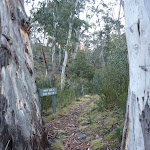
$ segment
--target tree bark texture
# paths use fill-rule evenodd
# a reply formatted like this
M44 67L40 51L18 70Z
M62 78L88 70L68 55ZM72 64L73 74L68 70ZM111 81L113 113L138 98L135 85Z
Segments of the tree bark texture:
M79 28L76 32L76 36L77 40L75 43L75 46L73 55L73 59L75 59L77 54L77 50L78 51L81 38L81 32Z
M62 68L61 79L61 89L63 90L65 86L65 73L66 67L68 60L68 52L69 51L65 50L65 55L63 64Z
M56 36L56 26L57 26L57 23L56 23L55 9L53 8L53 19L55 20L53 21L54 34L53 34L53 43L52 43L52 73L54 75L55 72L55 69L56 69L56 61L55 60L56 58L55 58L55 49L56 49L55 47L56 47L56 37L55 36ZM54 2L55 3L55 2ZM55 4L54 5L55 5Z
M127 109L129 109L129 118L128 125L129 131L129 135L127 129L126 136L126 140L125 144L124 149L129 150L149 150L150 148L150 8L150 1L148 0L125 0L124 2L124 6L126 26L126 33L128 49L129 61L129 71L130 77L128 103Z
M65 55L62 68L61 79L61 89L63 90L65 87L65 72L67 64L68 58L68 47L70 43L72 34L73 22L74 22L75 14L71 12L71 13L69 17L69 28L67 42L66 44ZM76 10L79 0L76 0L75 3L75 8Z
M61 89L63 90L65 86L65 73L66 67L68 60L68 47L70 43L72 33L72 29L73 25L74 16L71 12L71 14L69 18L69 28L67 41L65 51L65 55L62 68L61 79Z
M26 20L26 15L24 11L23 1L19 0L0 0L0 150L8 149L13 150L32 150L40 148L42 135L42 131L41 114L39 108L39 104L37 90L35 83L33 67L33 58L29 40L28 36L29 26L28 22Z

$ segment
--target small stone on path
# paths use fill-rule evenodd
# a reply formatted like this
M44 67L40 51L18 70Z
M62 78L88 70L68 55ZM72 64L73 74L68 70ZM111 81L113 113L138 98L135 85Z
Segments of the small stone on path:
M75 139L80 140L85 140L86 139L86 135L84 134L80 135Z

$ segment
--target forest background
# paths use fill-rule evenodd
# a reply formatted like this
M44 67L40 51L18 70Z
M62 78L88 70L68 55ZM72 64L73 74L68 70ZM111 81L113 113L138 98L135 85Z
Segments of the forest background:
M55 87L58 89L57 102L57 109L61 109L68 106L74 101L78 101L80 96L91 95L99 95L100 97L95 101L95 105L92 111L97 112L102 112L107 109L111 111L116 110L122 120L124 120L129 80L128 69L127 47L124 26L124 17L121 12L120 1L116 0L111 1L95 1L91 0L81 1L54 0L52 1L42 1L38 3L34 2L26 5L26 9L32 8L29 14L30 14L29 18L32 26L31 31L30 38L32 42L32 46L34 57L35 71L36 83L38 88L46 88ZM46 115L51 115L52 111L49 111L50 110L52 103L51 97L44 97L42 100L42 112L45 116L45 111L49 112ZM121 136L123 126L119 128L119 139ZM45 58L42 56L44 51Z

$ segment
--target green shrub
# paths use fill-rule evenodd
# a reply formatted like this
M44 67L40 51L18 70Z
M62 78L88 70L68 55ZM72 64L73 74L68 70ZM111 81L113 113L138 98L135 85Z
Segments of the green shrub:
M94 103L98 106L96 107L98 111L104 111L105 107L102 99L101 98L99 99L97 99Z
M118 140L120 143L122 139L122 136L123 128L122 128L118 126L115 128L115 131L114 135Z

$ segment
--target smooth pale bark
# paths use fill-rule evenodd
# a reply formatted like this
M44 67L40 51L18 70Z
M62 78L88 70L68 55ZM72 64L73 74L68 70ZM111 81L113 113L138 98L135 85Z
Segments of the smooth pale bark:
M74 18L75 16L74 17L75 14L71 12L71 13L68 20L69 20L69 28L67 42L66 44L65 55L62 68L61 79L61 89L63 90L65 86L65 72L68 59L68 47L70 43L72 32ZM76 0L75 3L75 8L76 10L79 0Z
M99 37L98 41L99 45L101 45L100 49L101 47L100 57L102 64L102 71L104 71L105 65L104 52L104 48L103 44L104 46L103 42L104 42L102 38L103 37ZM98 14L97 13L98 25L100 30L101 30L101 26L100 21Z
M36 149L41 146L42 131L41 114L39 108L39 103L36 85L35 84L34 74L33 67L33 57L31 48L28 36L28 24L26 21L26 15L24 11L23 1L19 0L0 0L0 150L8 149L19 150L24 150L26 149L31 150Z
M75 47L73 55L73 58L74 60L77 54L78 48L79 50L79 45L81 38L81 31L79 29L76 31L76 35L77 41L75 43Z
M105 65L104 52L104 51L103 47L102 47L100 55L101 60L102 64L102 71L104 71Z
M68 47L70 43L72 32L72 25L73 27L72 18L72 13L70 16L69 29L67 42L65 51L65 55L62 68L61 79L61 89L64 89L65 85L65 73L66 67L68 60Z
M128 116L126 119L129 117L129 121L126 125L127 131L126 129L126 134L124 134L123 138L125 138L124 143L125 143L122 149L131 150L149 150L150 148L150 8L150 1L148 0L125 0L124 2L124 6L126 26L126 33L128 49L129 63L129 67L130 81L129 86L128 103L127 108Z
M82 33L79 26L76 31L75 29L75 32L77 40L75 43L75 48L72 56L74 60L76 56L77 55L77 51L78 51L81 38L81 36L84 32L85 30L82 31ZM80 16L80 9L78 8L76 12L78 17L79 18L80 18L79 14Z
M56 25L57 27L56 21L55 8L55 7L54 5L53 12L53 18L54 20L53 24L54 32L53 37L52 50L52 73L54 76L56 64L55 58L56 60L55 55L56 39L55 37L56 29Z
M62 47L63 46L59 45L59 66L60 66L62 58Z
M62 68L61 79L61 89L64 89L65 85L65 71L68 59L68 52L69 51L65 50L65 55L63 64Z

